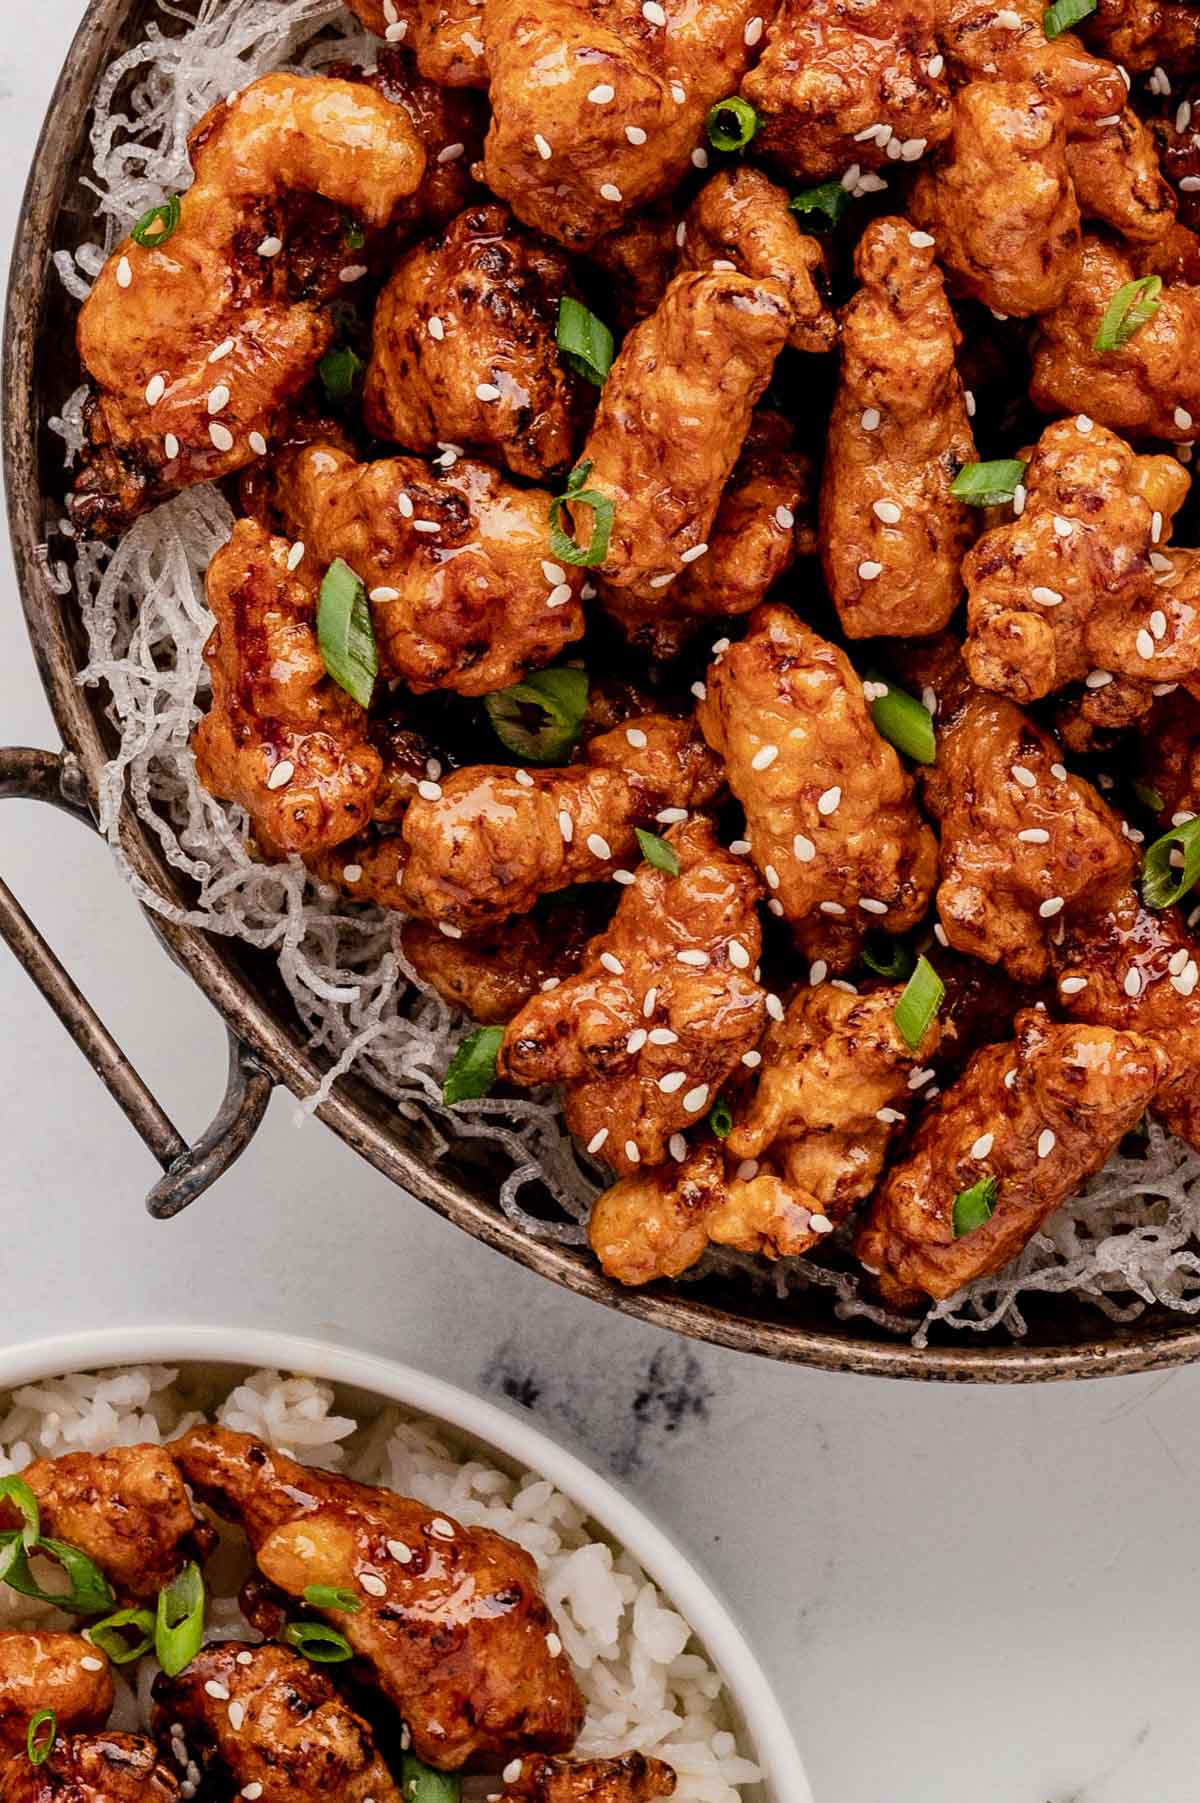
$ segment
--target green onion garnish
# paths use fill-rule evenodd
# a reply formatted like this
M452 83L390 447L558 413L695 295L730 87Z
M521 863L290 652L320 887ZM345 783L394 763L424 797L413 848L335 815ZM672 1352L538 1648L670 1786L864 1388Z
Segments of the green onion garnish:
M1152 319L1159 308L1162 280L1159 275L1148 275L1124 284L1116 292L1107 307L1093 342L1093 349L1104 352L1120 349L1130 341L1142 327Z
M325 668L333 680L365 708L370 705L378 668L378 656L365 586L352 569L340 557L331 564L321 584L317 618L318 642Z
M801 191L790 201L790 210L803 215L818 215L810 221L813 226L823 230L822 218L832 224L837 224L850 203L850 193L839 180L834 179Z
M563 761L578 739L587 706L589 687L587 672L569 666L534 672L515 685L484 697L484 707L493 729L505 748L516 756L537 763L554 763ZM531 720L530 709L537 711Z
M357 250L362 249L366 241L365 231L357 219L351 213L343 213L343 241L346 248L350 250Z
M922 764L933 764L936 759L936 737L931 715L923 703L875 673L869 673L867 680L879 687L886 686L887 692L871 701L870 708L873 722L880 734L905 755Z
M720 1140L726 1139L732 1131L734 1123L732 1112L728 1103L723 1097L718 1097L710 1110L708 1121L713 1134Z
M479 1098L487 1094L496 1080L496 1058L504 1037L504 1026L488 1026L476 1030L461 1043L446 1072L443 1087L443 1103L450 1107L461 1101Z
M358 1613L363 1606L360 1598L351 1589L338 1587L318 1585L310 1585L303 1589L303 1600L312 1607L351 1613Z
M133 1661L151 1649L155 1641L156 1617L149 1609L130 1607L117 1611L89 1627L83 1636L103 1652L113 1664L120 1665Z
M427 1766L413 1753L407 1751L402 1758L400 1791L407 1803L460 1803L462 1795L462 1779L458 1774L439 1772Z
M148 210L131 228L130 235L134 242L145 248L157 248L166 243L176 230L181 218L181 202L179 196L173 194L163 203Z
M913 954L904 941L878 932L868 934L861 950L862 962L873 972L891 981L906 980L912 973L915 963Z
M710 143L718 150L724 152L736 152L749 144L759 129L760 121L755 108L737 94L716 102L707 115L706 128Z
M112 1609L115 1597L106 1579L92 1560L75 1546L54 1539L39 1538L28 1551L57 1563L69 1581L66 1590L47 1591L38 1586L20 1535L15 1535L13 1555L3 1563L3 1580L20 1594L74 1613L100 1615Z
M337 1630L325 1623L312 1621L292 1621L285 1626L281 1638L313 1663L341 1663L353 1657L353 1651L347 1639Z
M199 1567L195 1562L189 1562L158 1595L155 1630L155 1653L164 1671L172 1677L183 1671L199 1651L203 1639L205 1604L205 1586Z
M573 297L565 295L560 298L557 324L556 341L563 360L568 366L597 386L602 386L613 362L614 342L612 333L605 323Z
M677 877L681 872L678 857L672 846L661 836L646 829L636 828L635 835L644 858L654 867Z
M982 1226L992 1216L998 1191L998 1180L993 1176L985 1176L956 1195L953 1210L953 1225L955 1237L959 1238Z
M1048 39L1053 39L1087 17L1096 10L1098 0L1054 0L1054 4L1046 8L1043 17L1043 32Z
M1171 828L1145 850L1142 871L1142 898L1147 907L1163 909L1176 903L1194 886L1200 876L1200 816ZM1172 852L1176 847L1182 851L1182 862L1172 861Z
M569 476L565 493L553 499L549 511L550 532L549 541L554 556L564 562L585 567L595 567L603 563L606 556L615 514L615 505L612 499L595 490L583 488L593 466L590 460L575 467ZM563 505L591 507L593 514L593 536L586 549L580 549L562 529L559 522Z
M1165 806L1165 800L1158 790L1151 785L1138 782L1134 784L1134 793L1136 798L1143 807L1154 813L1160 813Z
M979 462L965 465L951 484L950 493L956 498L975 506L988 507L1010 503L1024 478L1026 463L1019 459L1002 459L986 462Z
M318 365L318 371L327 398L334 404L343 404L351 400L365 365L363 361L351 347L342 345L334 348L323 357Z
M27 1732L27 1751L29 1762L36 1767L41 1766L50 1757L57 1739L57 1720L55 1710L48 1708L43 1708L36 1711L30 1719Z
M941 1006L945 993L944 983L924 956L919 956L914 970L894 1010L895 1021L906 1043L914 1053L918 1051L928 1028Z
M0 1501L7 1500L17 1509L24 1519L25 1524L21 1537L26 1550L32 1548L40 1537L40 1518L38 1500L30 1487L20 1476L12 1475L0 1479Z

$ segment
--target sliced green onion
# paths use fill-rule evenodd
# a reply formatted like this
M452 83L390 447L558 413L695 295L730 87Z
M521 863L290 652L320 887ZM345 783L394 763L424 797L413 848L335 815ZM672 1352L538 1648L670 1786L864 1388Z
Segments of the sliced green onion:
M341 1663L353 1657L353 1651L347 1639L337 1630L325 1623L312 1621L292 1621L285 1626L281 1638L313 1663Z
M113 1664L120 1665L134 1661L152 1648L155 1642L156 1616L147 1608L130 1607L115 1612L86 1629L84 1637L103 1652Z
M6 1582L8 1573L24 1553L21 1530L9 1530L0 1535L0 1582Z
M334 348L321 359L317 369L326 395L333 404L343 404L351 400L365 365L363 361L351 347L342 345Z
M674 848L661 836L645 829L636 828L635 835L644 858L654 867L677 877L680 872L680 864Z
M1159 275L1148 275L1124 284L1116 292L1107 307L1093 342L1094 350L1105 352L1123 348L1159 309L1162 280Z
M613 362L614 342L612 333L605 323L574 297L565 295L560 298L557 324L556 341L563 360L568 366L597 386L602 387Z
M484 705L493 730L507 750L523 759L538 763L555 763L563 761L577 740L587 708L589 685L585 670L563 667L534 672L512 687L485 696ZM536 723L531 723L529 709L537 709Z
M1046 8L1043 17L1043 32L1048 39L1053 39L1083 20L1096 10L1098 0L1054 0L1054 4Z
M34 1767L41 1766L50 1756L56 1743L58 1731L56 1712L48 1707L36 1711L30 1719L27 1732L27 1752L29 1761Z
M40 1515L37 1497L30 1487L20 1476L12 1475L0 1479L0 1500L8 1500L24 1518L25 1525L21 1535L25 1548L31 1549L40 1537Z
M205 1586L199 1567L195 1562L189 1562L158 1595L155 1630L155 1652L162 1669L172 1677L183 1671L199 1651L203 1639L205 1604Z
M1147 907L1163 909L1176 903L1194 886L1200 876L1200 816L1171 828L1147 848L1144 854L1142 874L1142 898ZM1172 862L1172 852L1176 847L1182 851L1182 863Z
M839 180L834 179L801 191L790 201L790 210L802 215L818 215L810 221L817 228L824 229L821 223L822 218L832 224L837 224L850 203L850 193Z
M590 460L575 467L569 476L565 493L553 499L549 511L549 542L554 556L564 562L579 566L595 567L603 563L606 556L615 515L615 505L612 499L595 490L584 489L584 485L593 466ZM593 514L593 538L585 549L580 549L559 524L563 505L591 507Z
M956 1238L962 1237L986 1223L992 1216L999 1188L998 1181L994 1176L986 1176L956 1195L953 1210L953 1229Z
M317 620L319 647L326 670L333 680L365 708L370 705L378 669L378 656L365 586L352 569L340 557L331 564L321 584Z
M303 1600L312 1607L351 1613L358 1613L363 1606L360 1598L351 1590L347 1588L318 1585L310 1585L303 1589Z
M717 102L707 114L706 129L710 143L718 150L724 152L736 152L749 144L759 129L760 119L754 107L739 95L733 95Z
M408 1752L402 1756L400 1793L407 1803L460 1803L462 1795L462 1779L458 1774L436 1771L425 1765L414 1753Z
M357 219L351 213L343 213L343 241L346 248L352 250L362 249L366 242L366 237L364 229Z
M496 1058L504 1037L504 1026L488 1026L476 1030L461 1043L447 1070L443 1086L443 1103L452 1106L463 1100L477 1099L487 1094L496 1080Z
M4 1581L20 1594L78 1614L102 1614L112 1609L116 1599L106 1579L92 1560L75 1546L54 1539L40 1538L27 1552L18 1536L15 1555L5 1564ZM47 1558L60 1566L68 1580L68 1588L60 1591L45 1591L38 1584L29 1563L28 1553Z
M869 933L861 949L862 962L873 972L891 981L905 980L911 975L915 965L913 953L904 941L878 932Z
M924 956L919 956L913 973L894 1009L894 1017L901 1034L912 1052L918 1052L928 1028L940 1009L945 993L944 983Z
M719 1096L711 1108L708 1119L709 1125L714 1135L720 1140L726 1139L733 1130L734 1121L731 1109L727 1101Z
M933 764L936 759L936 737L931 715L922 702L875 673L869 673L867 680L878 686L886 686L886 694L876 697L870 704L871 717L879 733L905 755L922 764Z
M180 196L173 194L163 203L148 210L131 228L130 235L134 242L145 248L158 248L167 242L179 225L181 214Z
M1163 810L1165 803L1163 796L1153 786L1139 782L1134 784L1134 793L1136 798L1143 807L1152 812L1159 813Z
M975 506L988 507L1006 504L1013 500L1016 490L1024 478L1026 463L1019 459L1002 459L986 462L979 462L965 465L951 484L950 493L956 498Z

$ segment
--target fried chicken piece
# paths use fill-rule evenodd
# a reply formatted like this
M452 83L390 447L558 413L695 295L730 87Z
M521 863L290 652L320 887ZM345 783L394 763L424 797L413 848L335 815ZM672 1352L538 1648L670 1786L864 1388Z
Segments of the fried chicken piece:
M1035 344L1030 398L1040 410L1051 415L1085 412L1106 426L1134 437L1192 442L1200 432L1200 370L1193 350L1200 333L1200 286L1168 280L1159 292L1157 311L1116 350L1096 351L1094 342L1107 309L1118 290L1138 275L1132 258L1110 242L1089 236L1085 241L1082 263L1059 304L1041 318Z
M1186 690L1178 689L1156 702L1138 746L1141 761L1143 785L1155 792L1156 800L1154 809L1163 830L1189 816L1200 815L1200 701Z
M962 338L945 295L931 240L898 218L881 218L868 225L854 256L861 286L844 313L841 375L829 427L821 495L821 550L826 583L848 637L931 635L943 629L962 596L961 561L974 536L973 510L950 494L951 482L977 454L954 354Z
M452 89L467 87L487 88L488 78L482 34L482 0L347 0L348 6L368 29L392 43L401 43L414 52L421 74L434 84Z
M800 229L786 190L771 182L763 173L745 164L719 171L702 189L685 217L679 268L701 270L730 265L746 276L777 281L785 288L793 317L787 344L798 351L819 353L834 349L838 335L837 320L829 308L829 253L819 238Z
M448 1003L481 1024L506 1024L532 997L577 972L589 939L602 923L595 899L571 893L552 897L531 915L513 917L481 932L448 938L436 924L416 919L406 920L400 934L401 948L420 979Z
M92 449L86 453L71 504L74 523L84 532L115 535L144 507L183 487L228 475L263 455L285 407L310 380L331 338L331 321L314 302L289 300L287 259L261 251L281 234L287 197L295 191L323 195L367 226L384 226L399 202L419 188L426 156L408 113L361 83L279 73L265 76L205 114L188 139L195 181L182 199L179 225L159 247L122 240L101 271L78 318L79 358L96 387L86 422Z
M605 556L597 568L605 584L648 606L662 599L673 578L703 553L720 499L746 437L753 409L762 394L791 326L791 312L785 289L775 280L758 281L733 271L684 272L673 280L658 310L628 335L609 373L580 464L589 466L585 488L612 499L614 513ZM592 531L591 515L576 524L577 538L586 545Z
M115 1695L108 1657L77 1634L61 1632L0 1631L0 1767L8 1754L25 1754L29 1724L39 1710L49 1708L54 1712L59 1733L103 1728L111 1712Z
M486 183L525 223L572 249L588 249L646 206L675 190L703 136L704 119L713 103L735 91L750 57L757 0L710 0L703 6L669 0L662 25L646 17L640 0L485 0L483 16L493 114L483 156Z
M615 323L622 335L657 309L675 269L679 234L684 228L671 201L664 201L633 216L625 224L592 243L588 257L609 279L608 288L615 311Z
M214 1531L194 1513L178 1470L169 1452L156 1444L117 1447L101 1453L76 1452L34 1461L19 1474L38 1499L42 1534L75 1545L95 1563L123 1601L152 1601L189 1561L204 1562L215 1543ZM20 1526L23 1522L10 1502L0 1500L0 1528Z
M1099 0L1095 10L1080 23L1079 31L1093 51L1134 72L1148 72L1157 65L1168 71L1184 74L1195 72L1200 55L1200 14L1191 0Z
M787 0L768 26L762 57L743 80L741 92L761 116L754 149L803 184L841 176L853 165L870 171L886 166L892 142L909 162L946 137L951 125L950 95L943 76L929 74L937 49L932 0Z
M372 355L363 386L364 418L370 432L424 454L448 443L493 455L515 474L536 480L568 464L584 407L586 382L560 361L555 337L559 299L574 289L569 262L563 252L516 225L506 206L484 202L459 215L442 233L410 250L381 294L374 317Z
M522 1761L519 1775L506 1782L499 1803L649 1803L675 1794L676 1776L671 1767L662 1761L634 1752L608 1759L582 1760L535 1758Z
M940 1300L977 1277L999 1270L1019 1252L1043 1221L1100 1168L1121 1137L1135 1125L1171 1071L1168 1055L1147 1037L1102 1027L1052 1023L1041 1009L1018 1014L1013 1042L984 1048L924 1116L902 1161L894 1165L878 1191L856 1238L855 1251L892 1305L914 1306L924 1294ZM980 1227L956 1237L954 1211L957 1194L990 1176L998 1182L993 1214Z
M1113 673L1145 684L1147 706L1153 683L1184 680L1200 670L1200 623L1190 602L1195 575L1183 569L1171 587L1159 582L1153 559L1163 559L1155 544L1169 536L1171 519L1186 497L1190 478L1173 457L1139 457L1120 439L1084 416L1048 426L1024 470L1025 505L1020 516L983 534L966 558L962 569L969 596L966 664L976 685L1028 702L1087 677L1090 691L1102 691Z
M569 1130L621 1175L665 1160L670 1136L699 1119L760 1036L765 1019L765 996L754 977L761 950L757 879L747 863L722 849L708 820L695 819L671 828L666 838L678 859L678 875L642 862L608 929L590 944L578 975L533 998L508 1026L496 1063L499 1075L521 1086L564 1083L564 1111Z
M153 1741L146 1736L109 1730L92 1734L59 1735L47 1760L36 1766L24 1757L12 1758L0 1767L0 1803L176 1803L181 1795L179 1782L160 1757Z
M560 769L514 770L505 766L472 766L452 774L436 799L419 799L408 809L402 829L408 857L401 881L400 905L420 916L468 931L530 911L538 896L577 884L608 880L640 857L634 829L654 826L661 816L704 806L721 788L721 768L690 722L648 714L588 742L584 764Z
M1079 210L1067 162L1065 117L1060 103L1033 82L973 81L955 95L952 136L934 165L920 170L910 195L909 216L937 240L937 254L957 290L1005 316L1027 316L1044 312L1059 303L1078 265L1081 236Z
M892 746L876 732L858 677L843 652L814 633L785 607L767 604L752 616L748 634L711 664L696 718L710 745L724 759L730 787L745 810L750 854L772 892L771 909L790 921L807 956L824 960L835 970L849 967L869 926L901 935L922 919L932 894L936 870L936 842L916 811L912 784Z
M1199 134L1192 120L1200 121L1200 72L1180 90L1174 88L1171 96L1162 100L1162 113L1151 122L1158 149L1162 174L1174 190L1180 225L1194 234L1200 229L1200 145L1196 142ZM1200 277L1194 267L1182 272L1186 280L1197 281Z
M468 88L442 85L419 72L415 59L406 51L390 46L380 47L376 70L364 78L392 103L406 107L426 154L426 167L419 187L393 209L388 229L393 245L398 237L436 232L464 209L477 187L471 172L481 157L488 116L484 97Z
M243 1794L248 1784L265 1803L320 1803L329 1797L345 1803L400 1803L401 1792L376 1748L369 1724L341 1698L324 1669L283 1645L269 1644L248 1647L239 1641L214 1641L206 1643L177 1677L160 1672L153 1683L153 1729L162 1744L170 1737L183 1742L187 1757L229 1794Z
M269 855L315 854L350 837L368 822L381 772L381 758L368 740L366 711L327 674L315 632L320 579L312 557L289 570L289 541L272 537L254 521L238 520L230 540L211 561L206 580L207 600L218 622L204 649L212 674L211 706L194 731L193 744L199 781L216 797L246 807L258 842Z
M441 688L476 697L511 685L528 671L549 663L584 631L579 569L561 570L552 583L543 571L550 494L536 488L517 489L486 464L460 457L449 467L433 469L416 458L398 457L362 464L333 444L318 442L289 449L276 461L276 498L289 530L321 571L337 558L344 559L368 588L382 675L399 677L417 694Z
M719 1142L708 1140L688 1149L682 1161L671 1160L624 1176L596 1197L588 1225L589 1242L606 1275L630 1288L663 1279L677 1277L701 1260L710 1243L708 1221L727 1201L724 1162Z

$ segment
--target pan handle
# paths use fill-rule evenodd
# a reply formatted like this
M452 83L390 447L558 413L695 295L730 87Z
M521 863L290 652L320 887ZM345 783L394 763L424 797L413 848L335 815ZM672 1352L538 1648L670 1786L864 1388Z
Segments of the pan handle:
M206 1190L243 1152L263 1120L273 1085L272 1077L248 1049L229 1033L229 1075L225 1095L212 1123L190 1147L5 883L0 879L0 938L9 946L165 1172L146 1197L148 1210L157 1220L174 1217ZM45 801L94 828L81 769L72 754L17 747L0 749L0 799L12 797Z

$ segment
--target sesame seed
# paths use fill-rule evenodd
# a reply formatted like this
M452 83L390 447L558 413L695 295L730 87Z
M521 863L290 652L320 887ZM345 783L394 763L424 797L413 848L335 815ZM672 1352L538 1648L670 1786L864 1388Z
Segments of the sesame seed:
M368 273L367 265L348 265L339 270L339 281L346 285L354 284Z
M706 1083L695 1087L686 1093L683 1099L683 1108L690 1113L695 1113L703 1109L708 1100L709 1094L709 1087Z
M663 7L654 0L646 0L641 9L643 15L648 22L656 26L665 26L667 22L667 16Z
M464 154L465 146L462 142L455 142L445 146L438 152L436 160L439 165L447 165L460 158Z
M349 863L343 867L342 874L343 880L352 885L360 881L364 871L360 864Z
M1075 422L1076 428L1079 432L1086 435L1092 431L1094 423L1090 417L1081 413L1076 418Z
M1006 1072L1004 1079L1004 1085L1006 1089L1011 1090L1014 1088L1017 1077L1017 1070L1014 1068Z
M1172 567L1170 559L1159 552L1151 552L1149 559L1151 568L1160 573L1166 573L1171 571Z
M383 603L394 601L399 598L400 591L386 586L379 586L369 590L369 597L372 602Z
M1174 423L1181 429L1186 430L1191 428L1193 423L1193 416L1186 408L1179 406L1174 409Z
M231 392L228 386L224 384L218 384L209 393L207 399L207 409L210 415L215 415L221 412L228 404L231 398Z
M907 1118L901 1111L885 1106L876 1111L875 1118L883 1124L888 1125L900 1124Z
M517 769L514 773L515 779L520 786L527 788L531 788L535 786L534 779L530 773L523 769Z
M705 684L701 681L696 681L690 685L690 692L697 700L704 701L707 695L707 689Z
M544 578L549 584L554 585L560 584L566 580L566 572L562 566L548 560L543 560L540 567Z
M599 961L602 966L612 974L620 976L624 974L624 965L617 956L607 950L600 954Z
M921 157L927 146L927 139L923 137L919 137L906 140L902 143L900 153L901 158L906 161L915 161Z
M436 534L440 529L438 522L425 519L412 519L412 530L427 534Z
M860 423L863 430L870 433L878 429L881 418L879 410L872 408L866 408L862 414Z
M1138 631L1135 641L1136 650L1141 658L1148 660L1155 656L1156 646L1154 638L1147 629L1143 628Z
M808 862L814 860L816 853L816 848L814 842L802 833L797 833L793 840L793 851L797 860L801 862Z
M675 807L664 809L658 812L655 817L656 823L665 824L674 824L679 823L687 819L687 811L682 808Z
M429 1532L436 1537L445 1540L452 1540L455 1536L455 1530L453 1524L445 1518L439 1516L434 1518L430 1524Z
M687 100L687 91L683 84L677 80L672 80L669 84L669 90L675 103L682 106Z
M624 129L625 135L629 143L636 146L642 146L647 141L647 134L643 128L633 125L626 125Z
M104 1662L91 1655L87 1655L82 1658L80 1662L82 1669L92 1672L104 1670Z
M751 761L751 768L756 771L762 771L770 767L778 757L779 749L777 745L769 744L761 747L754 755Z
M417 794L426 801L436 801L441 799L443 792L439 783L428 779L423 779L417 783Z
M1051 775L1057 780L1062 781L1067 780L1068 774L1066 767L1060 763L1056 763L1050 766Z
M909 244L918 249L933 248L936 242L934 237L929 233L917 230L909 233Z
M432 315L426 324L430 336L436 341L443 341L445 334L444 324L440 316Z
M223 425L218 422L213 422L209 428L209 434L212 444L219 452L229 452L233 447L234 441L232 433Z
M414 505L410 497L402 490L397 497L397 508L402 517L412 519L414 511Z
M614 202L620 202L623 197L620 188L611 182L606 182L600 185L599 193L601 198Z
M402 41L406 35L408 27L408 21L398 20L387 25L385 29L385 37L387 41L392 43Z
M1125 994L1131 998L1135 998L1142 992L1142 975L1136 967L1131 967L1126 973L1123 984Z
M873 560L865 560L858 565L858 576L865 581L875 580L882 572L883 565Z
M944 66L944 57L939 53L930 59L927 65L927 72L931 78L937 79L942 73Z
M816 987L823 983L828 975L828 963L822 959L817 959L811 964L809 972L809 981L810 987Z
M985 1159L993 1148L994 1136L991 1132L985 1132L976 1139L970 1149L970 1156L974 1159Z
M230 1698L230 1692L226 1686L214 1679L205 1681L204 1688L206 1694L215 1700L228 1702Z
M305 542L297 540L290 546L286 561L288 572L294 572L302 561L305 555Z
M660 1046L677 1043L679 1035L669 1028L658 1027L650 1030L648 1034L649 1043Z
M846 911L843 905L833 900L824 900L819 905L821 912L833 916L843 916Z
M750 1050L743 1054L741 1058L741 1062L746 1068L755 1069L762 1063L762 1054L756 1050Z
M605 1127L598 1130L587 1144L587 1150L590 1155L599 1151L606 1142L609 1136L609 1129Z
M277 763L270 772L266 780L266 785L270 790L275 790L287 785L294 774L294 763L285 759Z
M822 1235L830 1233L834 1230L833 1222L825 1215L821 1213L815 1213L810 1216L809 1227L813 1232Z
M573 841L574 825L571 815L564 809L559 811L557 821L561 836L565 843L569 844Z
M840 786L835 785L825 790L818 798L817 805L819 814L825 817L832 815L837 809L842 798L842 791Z
M624 1144L624 1152L627 1159L631 1164L638 1164L641 1160L641 1156L640 1149L634 1140L628 1139Z
M873 512L882 522L893 525L898 523L902 516L902 509L893 502L886 500L881 500L873 503Z
M639 728L627 728L625 735L630 746L638 750L646 748L648 741L645 731Z
M439 931L446 937L453 940L458 940L462 938L462 930L448 921L442 921L438 923ZM551 979L552 984L558 979Z
M739 856L743 856L748 855L751 849L750 841L743 839L738 839L730 842L728 849L732 855Z
M486 403L495 402L501 398L501 391L496 385L484 382L477 385L475 391L476 397L481 401Z
M1061 604L1064 596L1059 592L1042 584L1031 588L1031 599L1040 606L1055 606Z
M173 461L178 457L180 449L179 440L174 434L167 434L164 439L164 451L168 460Z
M1042 902L1039 906L1039 916L1044 919L1053 918L1061 912L1065 904L1063 898L1059 896L1054 896Z
M768 993L765 998L765 1005L768 1015L774 1020L778 1022L783 1020L785 1011L782 1002L778 996L772 993Z
M842 176L840 184L842 188L848 191L854 191L861 177L861 166L857 163L853 163Z
M1019 841L1031 844L1044 844L1049 842L1050 834L1047 830L1039 828L1028 828L1018 832L1017 837Z
M666 572L655 575L649 579L649 587L656 589L663 588L670 585L675 580L676 572Z
M1011 766L1010 772L1014 780L1021 786L1027 789L1031 789L1037 786L1037 777L1026 766L1015 764Z
M1189 954L1186 948L1180 948L1172 956L1168 964L1168 969L1171 975L1179 975L1186 967L1189 960Z
M1167 620L1165 614L1160 610L1156 610L1150 614L1150 629L1155 639L1160 641L1165 637L1167 630Z
M256 455L261 457L267 454L268 446L265 438L259 431L252 431L248 436L248 444L251 451Z
M687 1079L687 1071L679 1070L672 1070L658 1080L658 1087L663 1093L673 1094L680 1088Z
M241 1797L247 1800L247 1803L257 1803L257 1799L261 1798L263 1791L263 1784L258 1781L252 1781L243 1787L240 1793Z
M161 400L166 391L166 380L161 374L157 374L152 377L145 390L145 401L148 406L153 407Z
M1055 515L1053 519L1054 530L1057 535L1064 538L1069 537L1073 529L1073 522L1061 515Z
M610 83L600 83L593 87L587 94L588 101L594 104L603 105L610 103L615 97L615 89Z
M676 961L681 964L697 968L706 968L710 963L710 956L708 952L698 948L682 950L676 953Z
M708 544L703 542L680 554L680 563L689 564L697 560L706 554L708 550Z
M257 255L266 259L271 259L277 256L283 249L283 242L278 236L267 236L259 243Z
M1040 1134L1037 1143L1037 1154L1040 1160L1046 1158L1054 1148L1056 1141L1056 1134L1052 1129L1046 1128Z
M601 835L593 833L586 840L587 849L596 857L603 860L610 860L612 856L611 846Z
M1065 995L1074 995L1079 993L1088 986L1089 979L1085 976L1075 976L1062 979L1060 983L1060 992Z
M949 943L948 938L943 927L940 922L935 922L933 928L935 938L940 945L944 948L949 948Z
M628 1037L626 1044L626 1050L629 1055L636 1055L645 1046L648 1036L647 1031L640 1027L633 1030Z
M877 916L887 915L889 905L873 898L860 898L858 902L859 909Z
M1151 519L1151 539L1152 543L1158 543L1161 537L1163 524L1163 518L1160 511L1153 511Z
M551 145L540 132L534 134L534 144L541 160L549 160L552 155Z
M557 1658L563 1653L563 1644L557 1633L551 1632L546 1635L546 1645L551 1658Z
M668 1141L668 1150L673 1160L678 1163L683 1163L687 1155L687 1141L681 1133L674 1133Z
M228 1719L231 1727L235 1732L239 1732L245 1724L245 1707L241 1702L235 1701L230 1704L228 1712Z
M1110 672L1098 669L1090 672L1085 679L1085 686L1092 691L1105 687L1113 681L1113 677Z

